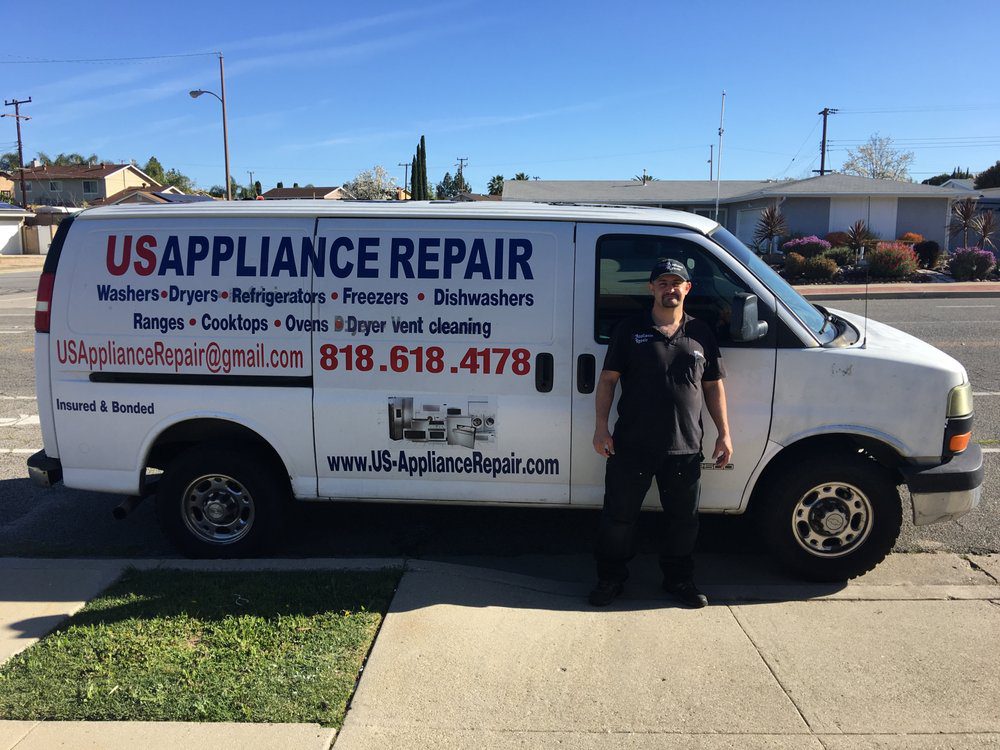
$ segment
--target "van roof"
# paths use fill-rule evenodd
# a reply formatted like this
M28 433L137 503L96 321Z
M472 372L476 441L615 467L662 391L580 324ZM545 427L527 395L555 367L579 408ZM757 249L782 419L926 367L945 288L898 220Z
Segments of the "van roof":
M258 217L383 218L491 219L658 224L688 228L706 234L714 230L719 224L710 218L675 210L647 207L521 202L397 201L269 200L265 201L216 201L199 203L150 205L124 204L88 209L78 215L78 220L132 219L154 217L204 218L209 217Z

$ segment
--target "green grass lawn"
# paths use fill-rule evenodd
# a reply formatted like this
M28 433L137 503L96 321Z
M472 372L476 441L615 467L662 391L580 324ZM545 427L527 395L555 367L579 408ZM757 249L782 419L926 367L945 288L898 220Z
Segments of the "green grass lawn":
M358 675L402 572L395 570L372 572L285 572L211 573L163 570L143 572L131 571L57 630L0 668L0 718L22 720L115 720L277 722L314 722L339 729Z

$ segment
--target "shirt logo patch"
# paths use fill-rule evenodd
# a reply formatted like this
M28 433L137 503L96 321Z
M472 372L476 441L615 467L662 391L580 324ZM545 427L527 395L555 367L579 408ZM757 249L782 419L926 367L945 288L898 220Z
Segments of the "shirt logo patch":
M641 344L646 343L653 339L654 337L652 333L635 333L634 336L634 342L637 344Z
M700 360L698 359L704 360L705 358L704 354L701 351L697 350L693 350L693 355L696 360Z

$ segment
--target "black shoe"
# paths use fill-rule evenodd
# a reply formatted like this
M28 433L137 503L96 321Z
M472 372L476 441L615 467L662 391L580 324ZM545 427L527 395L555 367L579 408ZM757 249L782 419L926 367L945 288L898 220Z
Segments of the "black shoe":
M662 587L664 591L671 595L678 601L687 607L696 608L702 608L708 606L708 600L706 595L699 591L693 582L688 581L676 583L664 582Z
M589 603L594 606L607 606L623 592L623 584L609 581L599 581L591 591L588 598Z

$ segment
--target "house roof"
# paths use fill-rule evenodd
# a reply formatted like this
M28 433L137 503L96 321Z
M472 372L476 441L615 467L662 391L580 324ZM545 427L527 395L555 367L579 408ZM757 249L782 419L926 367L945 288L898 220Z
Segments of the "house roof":
M10 218L14 217L19 218L33 216L34 214L25 210L19 206L14 205L4 202L0 202L0 217L5 218Z
M974 179L968 178L952 178L942 183L942 187L952 187L971 191L975 189L974 184Z
M967 194L966 190L891 180L862 177L835 173L794 181L771 183L761 191L761 195L816 197L876 196L887 197L932 197L949 198Z
M145 202L153 204L168 203L183 203L215 200L208 196L196 195L189 195L181 193L174 188L162 191L156 191L135 187L131 187L113 194L101 200L93 201L90 205L94 206L115 205L135 195L141 195Z
M718 188L720 203L730 203L769 197L844 197L848 196L927 197L950 198L967 194L964 190L838 174L830 174L801 180L769 181L732 181L684 180L622 181L547 181L543 180L505 181L503 200L522 200L590 203L635 204L668 204L685 205L699 203L714 203Z
M317 198L322 199L339 191L340 195L344 197L350 197L350 193L339 186L315 186L317 187L291 188L274 188L263 193L262 197L268 200L281 199L313 199Z
M526 180L504 180L503 200L557 201L562 202L628 204L714 202L716 195L716 182L701 180L652 180L645 183L635 180L610 181L602 180L584 181ZM720 200L727 200L759 190L769 184L764 181L722 181L720 187Z
M130 169L149 183L150 187L162 187L159 183L140 169L134 164L64 164L60 165L50 164L37 167L24 167L24 179L29 180L101 180L125 169Z

